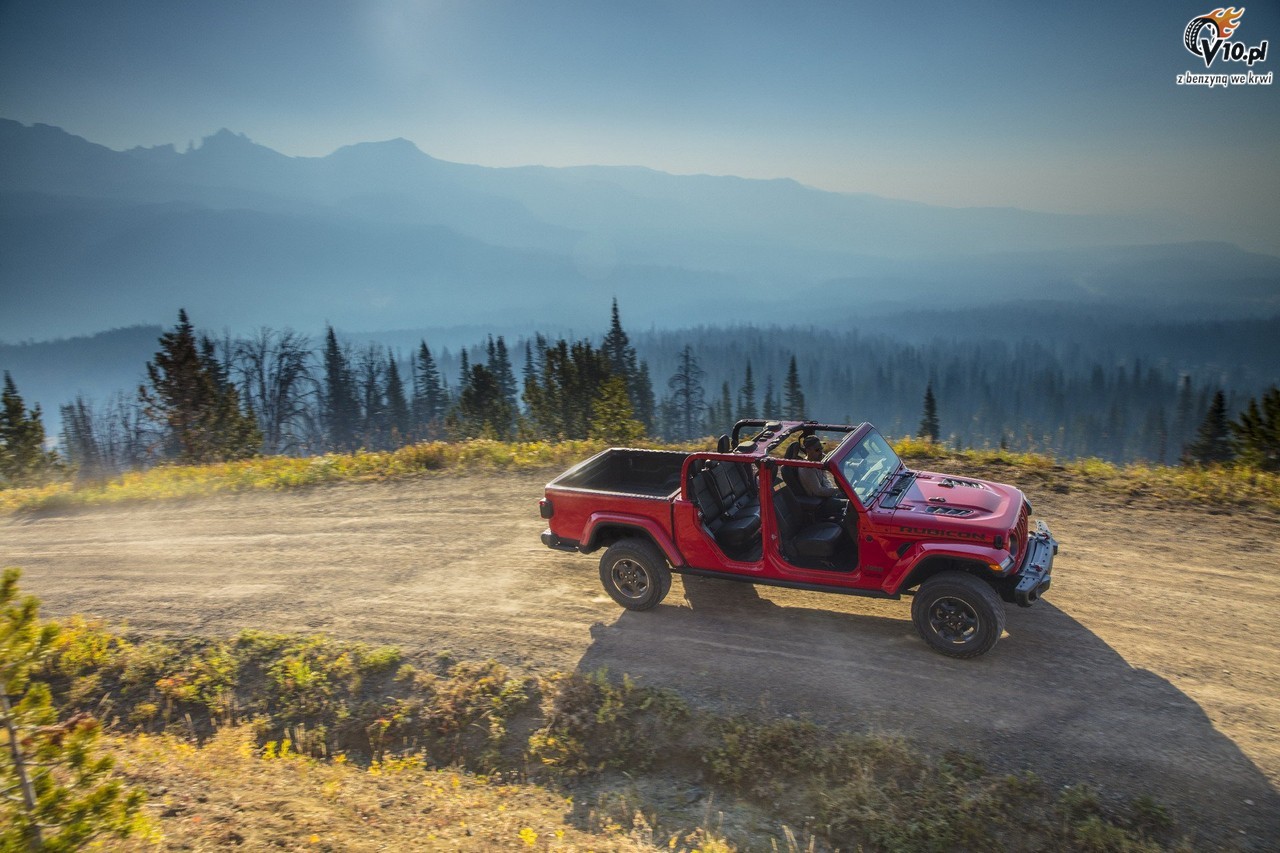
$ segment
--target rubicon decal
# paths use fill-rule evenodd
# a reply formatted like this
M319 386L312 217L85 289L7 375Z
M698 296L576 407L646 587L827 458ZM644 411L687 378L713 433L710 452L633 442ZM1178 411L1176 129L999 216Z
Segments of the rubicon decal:
M954 530L908 526L899 526L899 530L902 534L983 541L991 537L986 534L969 531L958 531Z
M1255 63L1267 60L1268 41L1264 40L1251 46L1244 42L1229 40L1239 27L1245 8L1216 8L1211 13L1191 19L1186 26L1183 39L1186 49L1203 60L1207 69L1216 61L1229 62L1243 62L1251 68Z

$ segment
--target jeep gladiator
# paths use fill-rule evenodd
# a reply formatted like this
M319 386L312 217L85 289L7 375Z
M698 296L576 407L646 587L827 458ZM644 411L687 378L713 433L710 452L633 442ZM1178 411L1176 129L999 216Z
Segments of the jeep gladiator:
M611 448L585 460L548 483L539 510L549 525L541 539L549 548L586 554L604 548L599 571L604 588L621 607L640 611L656 607L669 591L673 572L795 588L890 598L912 595L911 620L926 643L943 654L966 659L987 653L1004 633L1005 602L1031 607L1047 589L1058 545L1043 521L1030 528L1031 506L1019 488L973 478L909 469L872 424L846 425L747 419L738 422L713 453ZM814 496L806 488L803 468L814 468L834 495ZM806 440L818 451L806 454Z

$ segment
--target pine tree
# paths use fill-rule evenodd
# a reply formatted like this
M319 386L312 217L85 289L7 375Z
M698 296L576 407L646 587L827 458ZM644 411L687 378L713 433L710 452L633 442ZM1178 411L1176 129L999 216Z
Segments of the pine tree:
M475 364L470 367L470 375L465 387L459 395L455 430L460 438L475 437L489 437L503 440L510 439L514 417L502 394L499 379L486 365Z
M206 339L198 343L185 311L180 311L178 326L160 337L160 349L146 367L149 385L139 387L139 398L149 419L160 427L166 456L186 464L199 464L247 458L259 453L261 438L254 416L242 412L239 393L228 377L225 367L215 356L213 342Z
M356 368L360 406L360 440L363 447L371 449L386 449L389 445L390 423L386 392L386 364L379 344L371 344L357 353Z
M229 338L223 341L223 357L219 357L214 340L202 335L201 342L201 362L213 388L208 432L214 439L209 461L226 461L259 455L262 448L262 434L249 397L241 393L230 377L230 362L231 346Z
M525 357L522 372L522 378L523 386L527 388L531 381L536 381L538 372L534 362L532 342L526 339L524 347Z
M321 419L330 448L342 451L354 450L358 445L357 435L360 424L360 404L357 396L355 380L346 354L338 343L333 328L328 326L323 356L324 373L322 397L322 414Z
M701 424L706 407L704 388L701 383L705 373L699 365L691 345L686 345L679 354L676 372L668 379L668 388L671 393L671 401L679 415L678 435L673 437L683 439L695 438Z
M629 387L629 394L635 416L645 428L646 434L652 432L655 422L655 398L647 362L640 361L634 377L634 381Z
M561 338L552 345L547 345L537 363L542 364L538 375L526 383L524 397L528 412L528 423L537 434L545 438L585 438L589 435L593 418L592 411L602 385L611 375L603 353L584 340L571 344Z
M739 390L737 419L758 418L756 399L756 390L750 361L746 361L744 382Z
M1257 467L1271 471L1280 470L1280 387L1272 386L1261 396L1261 401L1251 398L1246 408L1240 415L1238 420L1229 424L1235 445L1242 460Z
M1193 422L1193 409L1194 405L1192 383L1189 375L1183 374L1179 379L1174 430L1175 448L1184 445L1190 436Z
M501 399L501 411L508 413L506 423L492 425L503 436L510 435L518 409L517 386L508 351L503 337L499 336L495 341L491 336L488 343L488 359L487 366L497 382L498 395Z
M635 443L645 436L644 426L634 418L625 383L621 377L613 376L602 384L593 408L589 437L604 441L613 445L625 445Z
M1168 433L1163 406L1156 405L1149 408L1144 433L1147 440L1145 451L1146 457L1159 464L1165 464L1168 446Z
M498 336L496 345L495 372L498 377L504 399L513 410L518 407L518 387L508 349L503 336Z
M419 437L432 437L438 428L447 407L447 400L442 386L439 370L424 339L420 344L414 366L413 417L416 424L415 435Z
M707 432L713 435L718 435L729 430L733 422L733 401L729 382L725 380L722 384L720 397L718 403L713 406L710 415Z
M1213 397L1204 420L1198 430L1195 440L1187 446L1184 455L1186 462L1200 464L1221 464L1231 461L1234 457L1224 393L1219 389Z
M793 353L790 360L787 376L785 381L784 416L791 420L803 420L807 418L806 411L805 397L800 382L796 358Z
M386 390L387 414L391 443L393 447L402 445L411 439L412 432L412 421L409 404L405 394L405 390L394 355L389 355L386 372Z
M618 303L615 296L612 303L610 328L603 339L600 349L606 359L611 375L622 379L627 390L631 407L635 415L648 429L652 428L654 405L653 392L647 365L639 361L636 351L621 324Z
M917 432L917 437L923 438L930 442L938 443L940 436L940 427L936 402L932 389L932 384L928 383L926 387L923 403L923 413L919 428Z
M600 348L605 357L614 376L622 378L625 382L629 381L628 370L628 357L629 351L633 353L628 336L621 326L618 303L616 297L612 301L610 328L602 341Z
M763 411L762 414L764 418L774 418L778 416L780 408L779 402L775 394L772 374L766 377L766 378L765 392L762 404Z
M10 374L7 370L4 374L3 391L0 395L0 484L19 485L31 485L41 482L57 469L57 455L44 449L45 434L41 409L38 405L28 410Z
M111 775L115 759L98 755L99 722L84 713L58 723L47 684L32 679L32 674L52 652L59 628L53 623L40 624L35 597L18 598L19 569L7 568L0 579L0 728L4 729L6 742L0 752L0 843L0 850L77 850L96 837L109 834L121 838L148 832L149 825L141 811L144 793L128 789Z
M534 365L534 376L540 376L545 368L545 356L550 344L548 338L541 333L536 333L533 347Z
M471 373L471 368L469 356L467 348L463 346L460 351L459 380L457 396L460 398L467 388L470 381Z

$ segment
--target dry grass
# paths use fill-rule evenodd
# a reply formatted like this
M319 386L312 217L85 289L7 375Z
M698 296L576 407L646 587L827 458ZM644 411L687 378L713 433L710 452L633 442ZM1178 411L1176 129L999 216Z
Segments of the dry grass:
M151 793L152 812L173 849L453 849L730 850L729 842L746 849L799 851L812 842L824 849L855 844L870 850L1082 849L1156 851L1177 835L1172 823L1155 804L1105 807L1083 786L1064 801L1031 775L999 776L959 752L932 757L902 740L831 731L804 720L728 717L691 706L675 694L599 673L562 673L539 680L512 675L496 662L454 662L447 654L408 663L397 650L328 639L245 632L229 640L167 638L135 642L92 622L71 619L41 676L64 711L89 710L142 734L116 739L127 781Z
M1160 503L1187 504L1203 503L1216 506L1263 505L1280 512L1280 474L1244 465L1220 466L1170 466L1141 463L1119 465L1094 458L1062 462L1044 454L984 449L957 451L941 445L907 437L895 442L895 449L909 464L1021 484L1029 480L1039 482L1056 491L1090 490Z
M595 440L510 442L475 439L459 442L425 442L390 451L324 455L315 457L264 457L236 462L201 466L166 465L97 483L60 482L37 487L0 489L0 513L159 500L187 499L228 492L298 488L338 482L376 482L457 470L502 471L560 470L571 466L606 448L605 442ZM1114 494L1138 496L1173 503L1202 502L1225 506L1262 504L1280 512L1280 475L1246 466L1183 467L1144 464L1117 465L1096 459L1060 462L1044 454L996 450L953 450L944 445L906 437L895 442L896 451L909 463L1019 482L1031 478L1070 487L1074 484ZM643 443L646 447L684 450L707 449L713 445L709 439L700 442L674 445Z
M149 792L148 809L163 837L146 846L134 840L104 850L164 849L220 852L231 848L315 851L455 850L630 851L661 849L709 850L705 833L654 840L642 824L575 827L572 799L534 784L505 782L456 770L426 770L414 761L393 761L362 768L342 760L324 761L257 747L252 726L222 728L200 748L175 736L116 736L111 743L126 781Z
M163 465L145 471L131 472L100 483L59 482L37 487L0 489L0 513L157 500L196 498L217 493L297 488L337 482L375 482L416 476L455 469L490 471L544 470L566 468L606 448L604 442L594 440L513 442L475 439L459 442L425 442L390 451L365 451L309 457L268 456L228 463L194 466ZM646 447L666 447L647 442Z

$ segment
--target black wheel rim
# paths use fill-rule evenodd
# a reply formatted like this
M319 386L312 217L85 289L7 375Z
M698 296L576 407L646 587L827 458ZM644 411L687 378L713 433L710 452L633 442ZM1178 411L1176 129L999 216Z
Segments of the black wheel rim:
M639 563L628 558L624 558L615 562L611 569L611 578L614 585L623 596L629 599L636 600L644 598L650 587L650 580L647 570Z
M980 622L976 609L962 599L948 596L935 600L929 609L929 625L934 634L945 643L956 645L963 645L973 642L979 632Z

